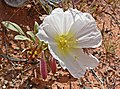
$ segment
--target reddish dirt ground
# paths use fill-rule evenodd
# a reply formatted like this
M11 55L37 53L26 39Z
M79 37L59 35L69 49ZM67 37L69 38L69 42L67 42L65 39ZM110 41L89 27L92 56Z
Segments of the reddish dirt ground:
M33 9L33 5L31 4L27 4L31 6L30 7L26 7L16 8L11 7L7 5L1 0L0 1L0 9L1 7L0 14L0 22L3 21L7 21L5 20L9 21L8 20L16 23L21 26L23 26L23 28L27 26L29 26L32 30L33 28L35 20L36 21L40 23L39 16L39 14L35 11L37 10ZM44 13L44 10L41 12Z
M101 2L97 1L90 0L89 2L86 2L78 0L79 1L75 4L78 9L84 12L88 12L88 7L90 8L94 8L95 10L94 6L97 6L96 12L93 13L93 9L89 9L91 10L90 12L96 19L98 26L101 31L103 35L103 42L102 46L96 49L90 49L89 51L99 59L100 61L99 65L95 68L95 74L93 73L89 70L87 70L85 75L79 80L72 77L67 70L63 70L57 63L58 70L57 68L57 72L54 76L49 70L48 76L46 80L43 80L40 75L40 69L38 64L34 64L34 60L33 63L17 62L12 61L5 58L0 57L0 89L120 89L120 78L119 74L120 70L119 71L120 59L120 19L119 21L120 15L120 2L112 2L108 3L103 0ZM25 33L28 30L33 30L34 23L36 20L39 24L43 21L40 21L39 16L42 15L46 14L44 10L39 5L35 6L36 5L32 2L26 4L26 6L19 8L13 8L7 5L2 1L4 0L0 0L0 22L5 21L11 21L18 24L20 26L21 26ZM19 46L24 49L28 43L23 41L17 41L13 40L14 37L16 33L12 31L8 30L7 31L6 36L4 33L6 32L3 27L4 26L0 25L0 54L6 54L6 49L7 51L8 49L8 54L14 57L18 58L22 58L21 54L21 50L16 50ZM7 49L6 48L5 44L7 44ZM115 9L112 9L114 5ZM92 3L91 5L89 4Z

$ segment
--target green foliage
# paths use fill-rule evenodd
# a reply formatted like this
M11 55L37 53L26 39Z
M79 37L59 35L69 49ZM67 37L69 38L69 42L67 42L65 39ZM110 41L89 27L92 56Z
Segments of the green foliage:
M35 20L34 29L34 34L37 34L38 33L38 29L39 25Z
M32 41L35 42L36 39L35 34L34 35L32 31L27 31L26 33L30 36Z
M22 35L26 35L25 34L21 28L19 28L21 27L16 24L12 22L8 21L2 21L2 23L6 28L17 32Z
M36 34L38 33L38 29L39 25L37 22L35 22L34 27L34 31L27 31L25 34L24 32L20 26L15 23L8 21L3 21L2 24L8 29L14 31L18 33L19 34L15 36L14 39L16 40L27 41L25 40L29 41L29 43L30 47L26 47L29 49L25 50L27 54L28 55L29 55L28 59L36 58L34 57L39 55L37 54L40 54L44 51L48 50L48 44L47 44L42 41L36 41L37 39ZM46 62L46 55L50 54L49 53L44 55L44 54L43 52L44 57L43 55L43 58L41 58L40 67L41 68L40 71L43 79L46 79L47 77L47 72L48 68L47 70L47 65L51 65L47 63L50 63L50 61L49 57L48 60L49 62ZM53 64L52 62L51 70L55 72L53 73L56 73L56 63L55 59Z
M34 33L31 31L27 31L26 34L30 36L26 36L24 32L20 26L15 23L8 21L3 21L2 24L8 29L19 33L19 35L17 35L13 38L16 40L26 40L32 42L34 42L35 44L36 38L35 34L38 32L38 28L39 24L36 22L35 21L34 29Z
M17 35L13 38L16 40L25 40L32 41L32 40L25 36L21 35Z
M41 5L45 12L48 14L50 14L51 12L55 7L59 7L59 3L62 2L62 0L39 0L40 6ZM63 0L64 1L64 0Z

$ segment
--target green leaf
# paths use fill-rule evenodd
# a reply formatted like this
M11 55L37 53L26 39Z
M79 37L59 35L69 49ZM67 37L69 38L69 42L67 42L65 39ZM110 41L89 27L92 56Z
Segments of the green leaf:
M14 31L18 32L20 34L25 35L25 34L21 28L19 28L21 27L16 24L12 22L8 21L2 21L2 24L7 28Z
M27 31L26 33L31 36L32 39L35 43L36 38L32 31Z
M16 40L26 40L30 41L32 40L27 37L22 35L17 35L13 38Z
M34 34L38 33L38 29L39 25L35 20L34 29Z

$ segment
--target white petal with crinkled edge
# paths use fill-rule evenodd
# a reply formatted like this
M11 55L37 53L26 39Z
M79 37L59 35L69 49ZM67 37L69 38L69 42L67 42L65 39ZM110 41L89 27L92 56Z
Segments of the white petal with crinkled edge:
M71 27L74 22L72 15L69 10L68 10L64 12L64 16L63 27L63 33L67 34L69 31Z
M66 64L65 66L64 62L60 59L64 57L61 56L64 56L60 54L58 50L58 46L57 48L56 44L51 44L47 43L49 44L48 47L50 52L55 59L59 61L60 64L63 69L66 69ZM51 49L54 47L54 50ZM51 45L52 45L52 46L51 47ZM56 50L56 51L55 52L55 50ZM53 53L53 51L54 51L54 52ZM57 56L58 55L60 56Z
M63 17L62 19L63 15L64 14L53 14L55 15L50 15L45 18L43 22L45 24L47 24L43 29L48 36L52 38L56 37L54 36L57 35L62 34L62 31L63 27L62 23L63 19L62 21Z
M72 61L68 59L72 59L71 56L69 55L65 57L65 56L61 55L57 49L57 47L55 45L54 46L53 45L52 46L51 45L49 45L49 50L50 50L50 52L55 59L58 60L61 66L63 69L68 69L69 72L70 72L73 77L78 78L82 77L84 74L86 70L85 66L84 69L82 69L81 65L79 65L78 63L75 62L73 63L73 60ZM76 65L76 66L73 66L73 65ZM78 72L80 73L78 74ZM76 66L78 66L76 67ZM78 68L78 69L77 69Z
M91 16L90 14L85 13L85 16L84 13L82 16L81 14L81 19L79 19L74 23L73 24L71 27L69 32L74 34L74 35L77 40L78 44L76 44L76 48L92 48L99 47L101 45L102 41L101 33L97 28L96 24L94 20Z
M49 40L49 43L54 44L55 44L55 40L54 42L53 38L49 37L45 32L43 29L44 25L42 23L39 27L39 30L37 34L35 35L41 40L39 41L43 41L47 43L48 43Z
M98 61L96 57L92 56L91 53L88 57L88 55L83 53L82 50L83 49L77 49L79 48L75 49L74 48L65 56L63 56L59 51L56 45L49 45L49 48L50 52L53 56L53 57L59 61L61 66L64 68L67 68L69 72L74 76L72 77L78 78L82 77L84 74L86 70L86 68L93 68L97 66L99 61Z
M70 51L71 56L76 57L76 62L80 63L79 64L89 68L91 68L89 67L93 68L97 66L99 62L99 60L91 54L87 55L89 54L85 54L81 48L73 48L71 52ZM74 59L73 58L73 60L74 60Z
M38 35L37 33L38 38L42 39L40 40L45 40L45 42L48 42L52 40L53 41L55 37L55 36L60 35L64 33L68 33L67 32L70 28L73 22L72 16L70 12L69 11L63 12L63 9L59 8L58 8L54 10L53 10L51 14L45 18L42 24L40 25Z
M63 12L63 9L59 8L56 9L54 9L51 14L44 19L43 24L47 26L43 26L45 27L43 29L45 32L49 37L54 38L56 34L57 35L66 34L70 29L73 23L78 19L79 19L79 15L83 13L78 12L80 11L76 12L78 10L68 9L67 11Z
M88 13L83 13L79 14L75 17L79 19L76 19L76 20L72 26L70 30L70 32L73 32L77 35L81 34L80 33L80 32L84 30L85 29L81 29L83 28L88 24L92 23L90 22L95 22L94 18ZM79 32L79 34L77 33Z
M70 59L72 63L70 64L69 65L67 62L66 62L63 61L65 64L67 63L68 64L68 65L65 66L67 67L67 68L70 72L75 78L79 78L83 76L85 72L85 70L85 69L94 68L98 65L99 62L97 58L90 54L91 55L84 54L82 50L83 49L73 49L70 56L68 60L66 58L66 61L70 61ZM72 70L72 68L73 67L76 69ZM78 65L80 66L75 66ZM84 70L82 70L83 68Z
M78 11L77 9L73 9L71 8L64 12L62 8L57 8L53 10L51 14L51 17L53 15L60 14L64 14L63 17L60 17L60 21L61 20L63 20L61 24L64 26L62 27L61 25L60 28L64 28L60 30L64 30L61 32L66 33L70 30L70 28L75 21L79 19L79 18L82 13L83 12ZM63 18L64 19L62 19L62 18Z
M77 10L78 9L73 9L72 8L68 9L65 13L67 12L67 14L64 14L64 18L65 16L72 19L71 20L72 23L69 25L67 25L67 22L68 22L70 21L69 19L65 20L65 19L63 20L67 21L66 23L64 27L66 29L64 29L65 31L68 30L67 32L69 32L75 34L75 38L77 39L78 43L76 46L76 47L81 48L92 48L99 47L101 45L102 41L101 33L100 32L97 28L94 18L88 13L83 13ZM65 26L68 26L68 29L67 30Z
M50 13L53 14L63 13L63 9L61 8L57 8L55 9Z
M55 36L55 35L59 35L63 33L62 30L63 32L63 21L64 17L63 19L64 16L64 12L56 10L53 10L52 14L49 15L44 19L43 24L47 24L43 29L47 35L51 37L52 38L56 37ZM60 8L60 10L61 10L61 9Z
M52 41L50 40L54 39L55 36L60 35L64 33L64 34L68 32L73 23L73 15L71 14L71 10L66 10L68 11L63 12L63 9L59 8L55 9L54 9L50 15L45 18L43 22L40 26L39 29L39 33L37 34L38 38L42 39L40 40L45 40L47 42Z

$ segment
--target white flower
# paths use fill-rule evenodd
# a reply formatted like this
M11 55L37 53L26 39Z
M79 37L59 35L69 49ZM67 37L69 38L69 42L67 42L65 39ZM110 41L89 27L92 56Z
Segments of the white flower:
M102 41L101 34L99 30L97 28L94 18L88 13L83 13L79 11L76 9L71 9L71 8L64 12L63 9L59 8L53 10L51 14L45 18L43 22L40 26L39 32L38 32L37 36L39 39L44 41L48 43L49 48L50 52L54 58L58 60L63 68L67 68L70 73L76 78L79 78L85 74L86 68L94 68L98 63L99 62L97 58L91 55L92 54L88 55L83 53L82 48L94 48L100 46Z

